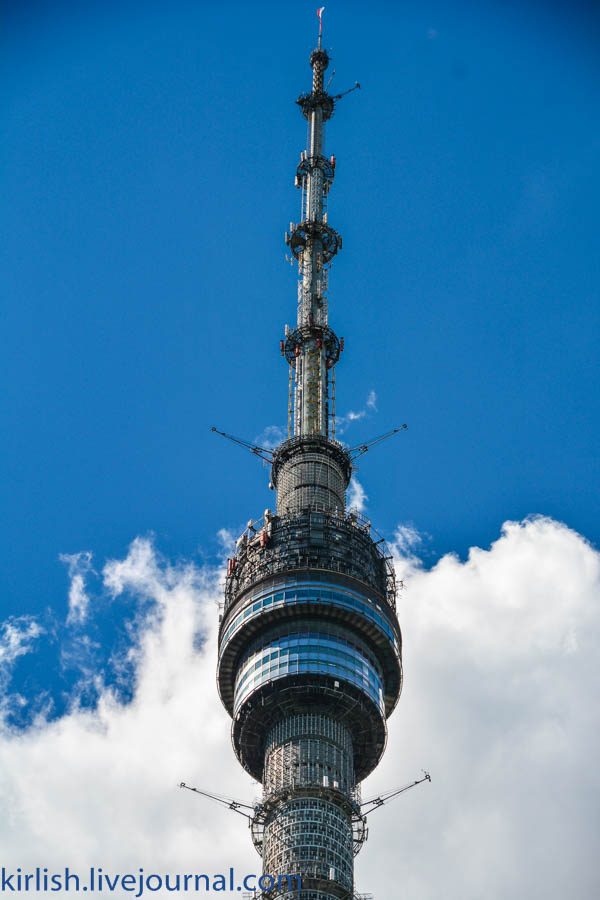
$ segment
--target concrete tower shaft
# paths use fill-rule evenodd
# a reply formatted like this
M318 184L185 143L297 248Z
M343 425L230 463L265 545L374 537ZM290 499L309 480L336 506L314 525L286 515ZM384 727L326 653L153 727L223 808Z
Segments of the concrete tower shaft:
M308 123L308 141L295 178L302 193L302 219L285 237L299 268L297 326L287 332L281 348L290 368L290 425L288 439L274 452L271 479L277 494L276 511L266 510L262 520L252 521L238 540L235 556L229 560L223 613L220 624L217 681L222 702L232 718L232 741L240 764L263 785L263 796L252 825L253 842L262 855L265 876L300 875L303 888L284 892L276 887L260 896L267 900L284 895L289 900L348 900L354 896L353 858L366 838L358 785L378 764L386 744L386 721L400 697L402 681L401 634L395 611L396 579L384 542L372 534L369 521L345 507L345 496L353 468L349 451L330 434L329 386L343 345L328 325L326 295L328 267L342 240L328 224L326 204L335 169L335 160L324 156L324 128L335 107L323 84L329 58L320 41L310 58L313 73L312 90L297 100Z

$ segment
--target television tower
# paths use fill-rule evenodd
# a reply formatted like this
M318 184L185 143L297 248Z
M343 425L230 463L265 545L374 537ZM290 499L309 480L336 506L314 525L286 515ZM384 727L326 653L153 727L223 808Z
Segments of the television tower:
M348 449L335 439L334 372L344 343L328 325L327 274L343 240L328 222L327 202L335 173L335 158L325 152L325 127L342 95L330 96L323 80L330 59L319 34L318 47L311 53L312 90L296 100L308 124L308 142L296 171L296 184L301 192L301 222L291 225L285 241L299 269L297 323L293 329L286 328L280 349L289 366L288 438L275 451L245 445L271 462L271 486L277 494L275 513L267 509L262 520L252 521L237 542L235 556L229 560L219 634L218 685L221 699L232 718L232 742L239 762L263 787L263 798L251 817L253 841L263 858L263 873L271 878L261 896L316 900L342 900L354 897L353 859L367 837L358 784L376 768L386 745L386 721L397 703L402 685L401 634L395 610L396 576L383 541L374 537L369 522L355 511L346 509L346 494L355 460L369 445ZM278 875L300 875L301 889L277 886Z

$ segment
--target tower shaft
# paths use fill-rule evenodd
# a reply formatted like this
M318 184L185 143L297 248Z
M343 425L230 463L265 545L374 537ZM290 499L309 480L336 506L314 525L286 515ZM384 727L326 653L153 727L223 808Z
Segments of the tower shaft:
M266 810L263 845L263 867L265 873L277 879L290 873L301 872L304 883L308 882L324 896L328 898L332 882L351 893L353 885L353 861L352 796L355 791L352 742L349 730L333 718L316 712L290 715L275 725L267 736L264 771L264 806Z

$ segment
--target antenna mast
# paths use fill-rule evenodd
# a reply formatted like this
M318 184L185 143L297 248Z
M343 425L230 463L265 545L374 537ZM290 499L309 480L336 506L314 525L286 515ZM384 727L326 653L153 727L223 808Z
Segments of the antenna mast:
M339 358L343 343L328 326L327 293L328 270L332 260L342 246L342 237L328 224L327 197L335 176L335 156L325 156L325 123L334 113L334 99L324 87L324 74L329 64L329 57L322 45L322 8L318 9L319 25L318 47L311 53L310 62L313 72L312 91L300 95L297 101L308 123L307 149L302 151L294 182L301 191L301 220L299 224L291 223L285 240L299 266L297 328L287 332L282 350L293 372L293 436L314 435L329 436L329 394L330 372Z

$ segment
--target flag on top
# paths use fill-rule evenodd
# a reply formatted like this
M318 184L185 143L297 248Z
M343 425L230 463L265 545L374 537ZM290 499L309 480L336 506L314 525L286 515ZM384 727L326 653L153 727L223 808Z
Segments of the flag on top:
M322 7L317 10L317 14L319 19L319 34L323 33L322 32L322 14L325 8L326 7Z

